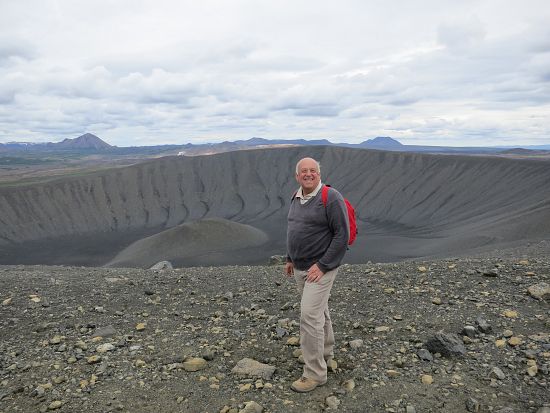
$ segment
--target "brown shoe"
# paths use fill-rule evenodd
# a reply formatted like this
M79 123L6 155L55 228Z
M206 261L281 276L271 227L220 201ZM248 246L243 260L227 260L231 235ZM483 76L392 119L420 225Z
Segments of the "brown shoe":
M293 382L291 386L292 390L302 393L309 392L315 389L316 387L324 385L327 382L319 382L309 378L302 376L301 378Z

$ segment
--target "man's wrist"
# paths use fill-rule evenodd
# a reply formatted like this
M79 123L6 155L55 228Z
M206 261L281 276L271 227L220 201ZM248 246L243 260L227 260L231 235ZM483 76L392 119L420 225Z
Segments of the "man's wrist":
M328 268L319 262L316 263L316 264L319 269L324 273L328 273L326 272L330 271Z

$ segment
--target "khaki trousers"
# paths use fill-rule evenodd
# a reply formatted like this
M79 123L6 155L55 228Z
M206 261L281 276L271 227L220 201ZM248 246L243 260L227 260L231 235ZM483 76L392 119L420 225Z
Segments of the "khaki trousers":
M327 369L326 360L333 357L334 345L335 341L328 306L328 301L331 289L339 269L332 270L324 274L318 282L306 282L307 272L294 269L294 277L297 283L298 290L301 295L300 340L302 354L305 362L303 376L324 383L327 379Z

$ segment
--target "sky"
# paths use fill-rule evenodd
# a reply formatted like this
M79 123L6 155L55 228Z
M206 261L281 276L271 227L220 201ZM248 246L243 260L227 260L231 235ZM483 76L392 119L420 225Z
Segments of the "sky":
M390 136L405 144L462 146L533 145L550 144L550 3L546 0L291 0L151 0L17 0L0 0L0 141L56 142L90 132L113 145L121 146L217 142L255 137L286 139L328 139L334 142L356 143L379 136Z

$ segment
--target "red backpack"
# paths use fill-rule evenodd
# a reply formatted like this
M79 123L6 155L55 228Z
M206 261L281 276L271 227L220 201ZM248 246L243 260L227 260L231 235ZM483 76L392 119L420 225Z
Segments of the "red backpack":
M351 203L345 198L344 199L347 209L349 224L349 231L350 233L349 238L348 245L352 245L356 239L357 235L357 226L356 221L355 210ZM322 200L325 207L327 206L328 198L328 192L331 185L324 184L322 188Z

